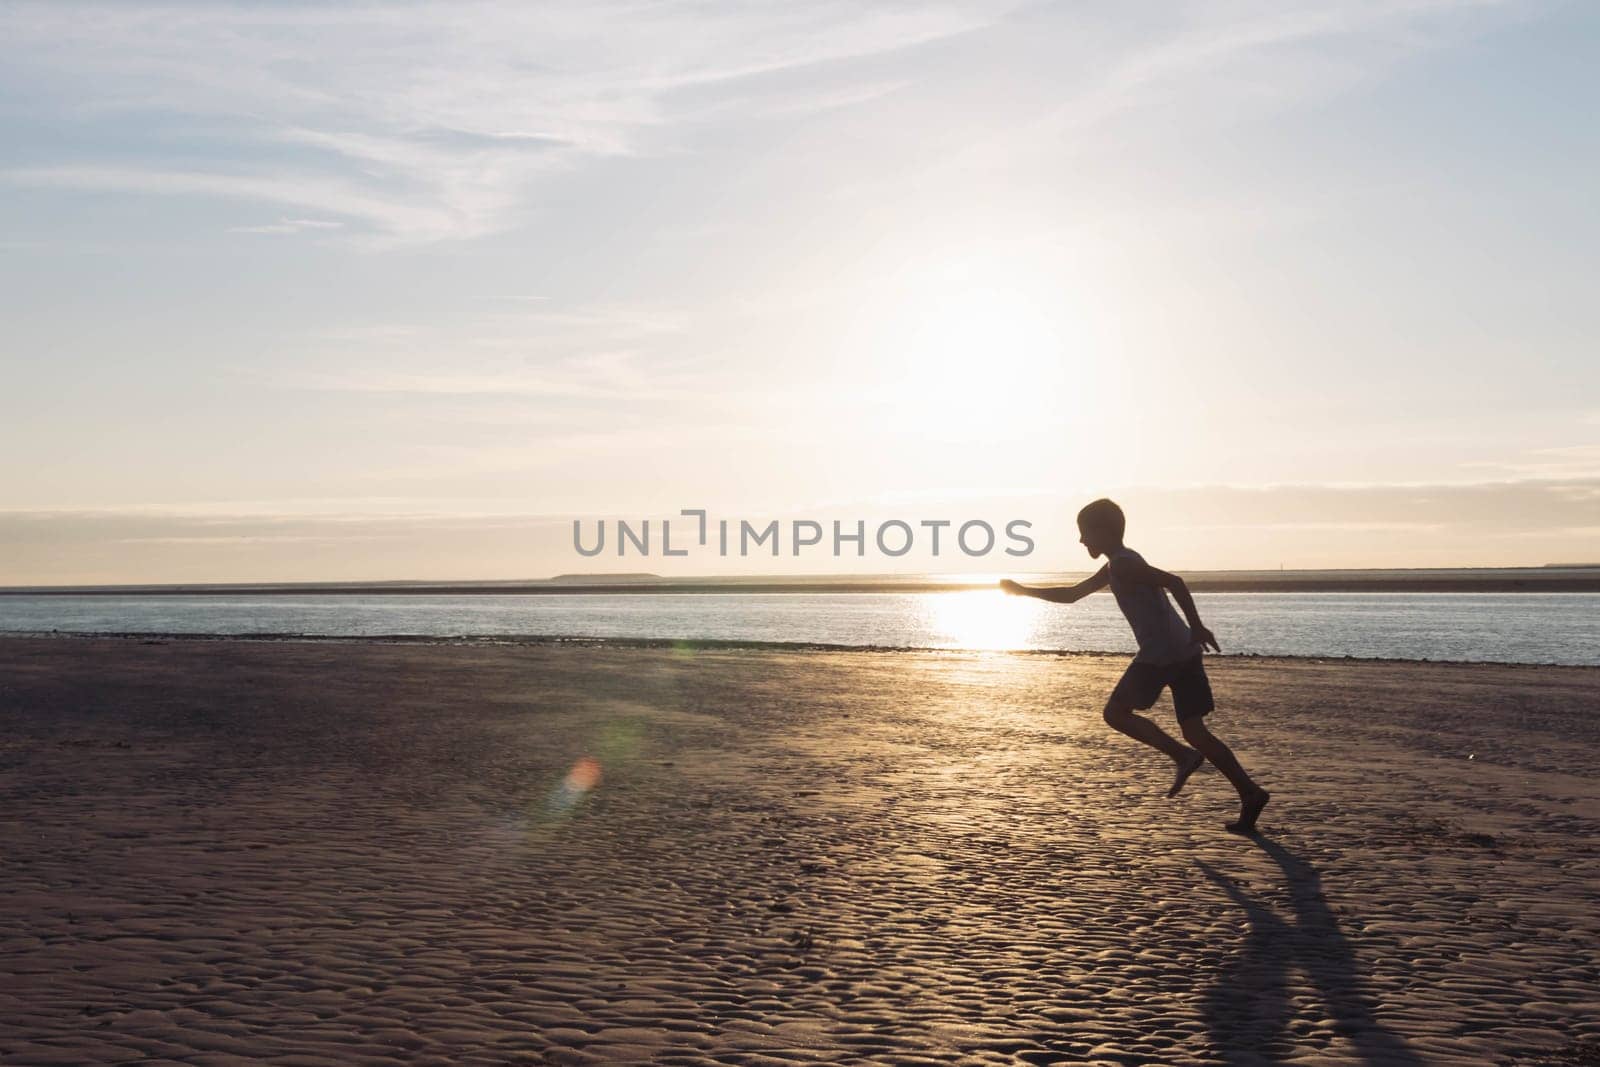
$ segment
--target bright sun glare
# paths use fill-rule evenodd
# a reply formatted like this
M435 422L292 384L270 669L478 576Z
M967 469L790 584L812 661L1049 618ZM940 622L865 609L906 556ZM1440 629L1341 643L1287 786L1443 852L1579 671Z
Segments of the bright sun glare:
M903 411L924 426L937 424L946 433L982 439L1010 438L1027 431L1029 413L1047 414L1062 395L1069 371L1077 376L1084 353L1073 351L1063 328L1061 306L1054 306L1018 272L998 269L988 264L956 263L906 282L903 300L891 303L876 355L891 375Z
M1017 649L1030 647L1038 623L1040 602L1033 599L1008 596L996 589L965 592L938 593L926 598L930 615L929 621L943 641L957 647L977 649Z

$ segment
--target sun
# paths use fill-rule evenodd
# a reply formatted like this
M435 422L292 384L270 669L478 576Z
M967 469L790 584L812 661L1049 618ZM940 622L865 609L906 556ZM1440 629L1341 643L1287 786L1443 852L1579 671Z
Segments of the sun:
M1053 403L1063 396L1076 356L1063 327L1061 312L1039 293L1039 285L977 264L955 263L909 281L886 307L873 360L886 374L898 408L921 428L936 427L945 438L994 440L1021 437L1029 431L1031 417L1050 414Z

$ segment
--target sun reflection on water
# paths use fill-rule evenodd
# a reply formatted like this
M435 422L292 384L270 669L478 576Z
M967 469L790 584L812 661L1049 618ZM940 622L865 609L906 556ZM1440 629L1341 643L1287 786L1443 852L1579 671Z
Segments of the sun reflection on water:
M937 633L940 644L961 648L999 650L1028 648L1034 644L1040 620L1041 602L1028 598L1010 596L993 589L931 594L925 600L929 626Z

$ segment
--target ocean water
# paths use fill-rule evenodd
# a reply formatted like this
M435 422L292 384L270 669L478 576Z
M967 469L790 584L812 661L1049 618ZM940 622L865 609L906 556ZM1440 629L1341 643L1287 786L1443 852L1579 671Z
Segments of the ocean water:
M982 590L943 593L518 595L334 595L0 596L0 631L319 635L564 636L820 643L866 646L1131 652L1135 646L1110 594L1101 593L1068 607ZM1227 653L1600 665L1600 593L1211 593L1196 596L1201 613Z

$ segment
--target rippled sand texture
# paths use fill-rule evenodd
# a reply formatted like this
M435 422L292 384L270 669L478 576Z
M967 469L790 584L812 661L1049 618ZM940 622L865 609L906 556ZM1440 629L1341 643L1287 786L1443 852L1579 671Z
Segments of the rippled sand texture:
M1107 730L1098 711L1123 662L1111 657L419 644L0 639L0 862L0 1062L407 1063L1404 1063L1583 1062L1600 1052L1600 790L1600 669L1213 660L1217 730L1276 794L1256 842L1222 832L1237 805L1224 779L1207 768L1172 802L1164 759Z

